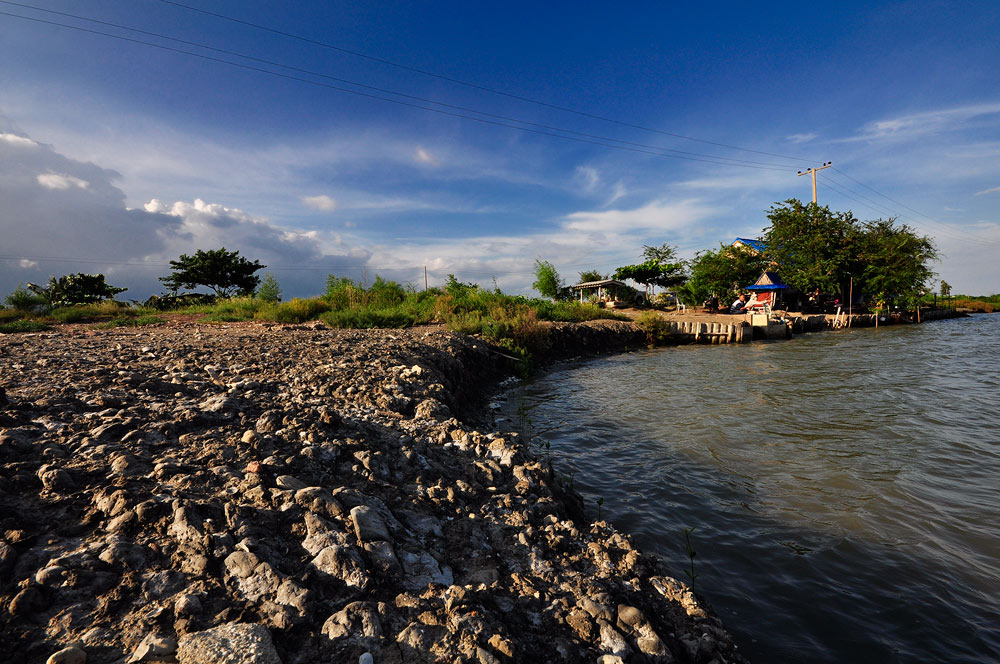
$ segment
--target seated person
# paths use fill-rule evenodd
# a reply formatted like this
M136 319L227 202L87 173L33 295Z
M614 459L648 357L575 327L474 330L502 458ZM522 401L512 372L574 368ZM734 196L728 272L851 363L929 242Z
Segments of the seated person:
M735 301L731 305L729 311L730 314L741 314L745 312L746 302L746 295L741 293Z

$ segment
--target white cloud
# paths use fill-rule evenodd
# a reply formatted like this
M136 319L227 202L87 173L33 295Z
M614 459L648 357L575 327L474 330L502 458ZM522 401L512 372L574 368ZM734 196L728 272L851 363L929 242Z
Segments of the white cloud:
M674 231L696 224L713 213L714 209L693 199L672 203L662 201L654 201L641 207L629 210L586 211L572 213L564 218L562 224L566 230L586 232L616 232L637 233L645 231Z
M1000 186L980 191L973 195L977 196L985 195L993 193L1000 192Z
M615 202L627 195L627 190L623 182L620 179L615 185L609 199L604 203L605 207L612 205Z
M300 197L300 200L308 207L315 210L324 211L332 211L336 209L337 203L335 199L327 195L318 195L314 196L306 196Z
M794 134L787 136L787 140L792 143L799 144L809 142L813 140L819 136L819 134L814 132L806 133Z
M439 163L435 157L423 147L418 147L415 152L414 158L417 161L424 164L437 166Z
M85 189L89 188L89 182L75 176L52 173L38 174L37 179L38 183L44 187L57 190L64 190L69 189L74 186L81 189Z
M16 260L0 262L0 293L12 291L19 282L47 280L48 276L75 272L104 273L112 284L129 288L124 297L142 299L163 289L157 278L169 273L169 260L197 250L224 247L265 263L278 277L286 293L308 295L320 292L325 274L341 267L365 265L371 252L334 234L285 228L244 210L196 198L192 202L152 199L136 210L125 207L125 194L114 183L119 173L61 155L50 146L26 139L18 141L0 140L0 230L5 253ZM35 149L25 151L28 140Z
M840 140L843 141L874 140L896 138L910 138L916 136L965 128L966 124L973 120L996 122L989 117L1000 114L1000 103L994 102L944 109L939 109L895 117L873 122L865 126L857 136Z
M575 171L576 179L581 183L582 189L585 193L592 193L600 182L600 176L597 170L591 167L578 166Z
M0 140L4 141L9 144L24 147L37 147L38 145L36 142L29 138L10 133L0 133Z

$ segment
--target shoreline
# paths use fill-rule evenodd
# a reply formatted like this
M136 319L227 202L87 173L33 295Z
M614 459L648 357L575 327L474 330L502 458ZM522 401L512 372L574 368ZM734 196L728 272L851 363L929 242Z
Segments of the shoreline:
M159 660L199 664L228 638L258 645L257 662L375 661L461 661L744 662L720 621L654 557L636 550L628 537L604 522L587 523L576 497L516 433L473 429L471 414L506 372L503 359L482 340L441 330L329 330L314 326L188 326L122 331L41 333L0 338L6 404L0 412L0 602L2 654L11 662L75 661L84 652L88 663ZM629 323L553 325L546 361L644 347L644 335Z

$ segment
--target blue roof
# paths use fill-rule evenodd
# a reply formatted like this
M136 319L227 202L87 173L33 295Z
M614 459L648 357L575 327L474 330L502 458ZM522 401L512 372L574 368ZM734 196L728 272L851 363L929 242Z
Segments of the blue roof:
M733 244L738 242L750 247L756 251L761 252L765 250L767 245L760 240L756 239L743 238L737 237Z
M765 271L753 286L747 286L745 290L756 291L762 291L786 289L788 287L775 272Z

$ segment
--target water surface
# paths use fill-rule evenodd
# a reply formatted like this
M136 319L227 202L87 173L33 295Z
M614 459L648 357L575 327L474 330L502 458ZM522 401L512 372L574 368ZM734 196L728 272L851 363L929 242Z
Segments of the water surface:
M563 365L510 394L504 414L550 444L557 471L570 475L594 514L603 497L602 515L633 535L643 548L660 554L683 581L687 563L682 530L694 526L696 591L713 605L746 654L755 662L1000 662L1000 369L1000 314L923 324L803 335L789 341L727 346L682 346Z

